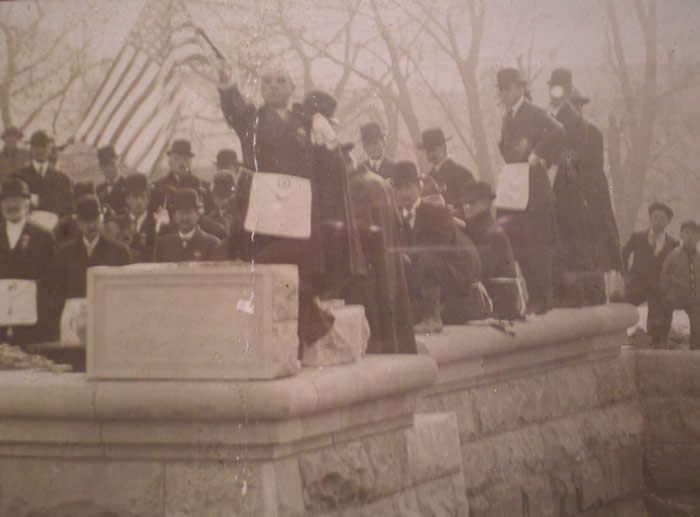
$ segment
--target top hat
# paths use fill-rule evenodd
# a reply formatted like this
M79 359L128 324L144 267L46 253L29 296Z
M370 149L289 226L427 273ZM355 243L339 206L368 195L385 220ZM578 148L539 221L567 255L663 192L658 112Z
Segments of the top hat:
M231 194L235 189L235 181L233 175L229 173L225 172L219 172L215 174L213 180L213 184L212 193L217 196L227 196Z
M112 145L108 145L98 149L97 154L97 159L100 164L104 164L110 161L117 159L117 153Z
M648 214L651 215L655 211L660 211L665 212L669 219L672 219L674 214L671 208L667 204L660 202L654 202L649 205Z
M3 132L1 138L4 140L8 138L13 136L16 138L21 139L23 136L23 132L15 126L8 126Z
M84 221L94 221L102 214L99 201L95 195L84 195L77 200L76 203L75 213L77 218Z
M42 130L37 130L31 135L30 140L30 146L47 146L53 141L49 136L46 131Z
M302 104L305 112L312 117L315 113L319 113L328 119L332 118L335 112L337 105L336 99L328 93L321 90L313 90L305 96Z
M0 187L0 200L12 197L19 197L30 198L31 194L28 186L26 182L18 178L14 177L15 178L9 178L3 181Z
M230 149L222 149L217 153L216 160L216 166L217 170L234 170L241 164L238 160L237 154L234 150Z
M361 139L363 143L370 143L374 142L378 140L383 140L384 136L383 132L379 124L375 122L370 122L365 124L360 127L360 131Z
M478 201L485 200L492 201L496 196L490 184L486 182L472 182L465 189L462 202L466 204L469 203L474 203Z
M582 106L589 103L590 99L584 95L575 87L573 87L572 91L568 99L575 105Z
M552 71L549 82L548 83L550 87L560 86L566 90L564 91L571 91L573 84L573 79L571 70L564 68L557 68Z
M449 139L449 137L446 138L441 128L433 128L424 130L421 136L421 144L417 145L419 149L429 150L433 148L446 143Z
M200 206L198 195L195 189L189 188L182 188L174 191L169 204L171 209L174 211L181 210L198 210Z
M191 144L188 140L184 139L177 139L172 142L170 149L166 154L176 154L185 155L190 157L194 156L191 149Z
M410 161L402 161L395 163L392 172L392 180L394 188L399 188L410 185L420 183L419 175L415 164Z
M130 194L142 194L148 192L148 181L147 177L143 174L139 173L134 173L129 175L124 178L124 187L127 195Z
M497 85L500 90L509 88L513 84L519 84L524 85L528 82L521 78L519 70L515 68L501 68L497 73Z

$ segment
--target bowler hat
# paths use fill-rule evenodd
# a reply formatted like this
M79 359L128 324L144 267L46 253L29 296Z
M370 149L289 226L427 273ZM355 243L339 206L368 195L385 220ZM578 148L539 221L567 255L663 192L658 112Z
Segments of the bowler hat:
M512 68L501 68L497 73L497 85L499 89L507 89L513 84L517 83L523 85L527 83L527 81L521 78L519 70Z
M9 178L3 181L0 187L0 199L5 199L11 197L19 197L30 198L31 194L28 186L26 182L18 178L14 177L15 178Z
M230 195L235 189L235 181L233 175L229 173L225 172L219 172L214 175L213 181L213 186L212 190L213 194L220 197Z
M184 139L177 139L172 142L171 147L167 154L175 154L186 155L191 157L194 156L191 149L191 144L188 140Z
M16 127L17 126L8 126L3 132L1 137L3 140L8 138L9 137L13 136L19 139L23 137L23 132Z
M97 153L98 163L103 164L113 160L117 160L117 153L112 145L108 145L98 149Z
M400 161L395 164L392 173L392 180L394 188L399 188L410 185L420 183L419 175L415 164L410 161Z
M42 130L37 130L31 135L30 140L30 146L46 146L50 144L52 140L49 136L46 131Z
M198 196L196 190L189 188L182 188L174 191L171 198L171 202L169 204L173 211L182 210L198 210L200 205Z
M312 116L316 113L319 113L329 119L333 117L337 106L337 102L335 98L328 93L321 90L311 90L305 97L303 101L304 110L308 115Z
M669 219L669 220L673 218L673 212L671 208L667 204L660 202L654 202L649 205L648 214L651 215L655 211L659 210L660 211L665 212Z
M429 150L438 146L446 143L449 139L449 137L446 138L441 128L433 128L424 130L421 136L421 144L417 145L419 149Z
M557 68L552 71L550 79L548 83L550 87L561 86L566 91L570 91L573 87L573 79L571 70L564 68Z
M96 196L92 195L85 195L77 199L75 211L76 216L79 220L86 221L94 221L102 214L100 204Z
M124 187L127 194L142 194L148 192L148 182L147 178L144 174L138 173L134 173L125 177L124 182Z
M375 122L370 122L365 124L360 127L360 131L361 139L363 143L370 143L374 142L378 140L383 140L384 136L383 132L379 124Z
M463 196L462 203L474 203L478 201L485 200L492 201L496 196L490 184L486 182L473 182L466 187Z
M216 166L217 170L234 170L241 164L238 160L237 154L234 150L230 149L222 149L217 153L216 160Z
M580 90L573 86L572 92L569 98L571 102L575 105L582 106L589 103L590 99L581 93Z
M697 232L700 232L700 224L693 220L687 220L680 224L680 230L683 231L687 229L688 230L693 230Z

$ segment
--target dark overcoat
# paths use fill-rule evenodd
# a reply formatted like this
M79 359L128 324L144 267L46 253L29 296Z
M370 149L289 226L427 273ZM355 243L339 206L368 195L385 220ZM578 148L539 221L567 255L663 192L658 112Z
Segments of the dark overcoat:
M23 345L54 340L57 336L56 311L54 300L52 283L54 262L54 240L52 234L32 223L26 222L21 235L14 249L10 248L5 224L0 222L0 279L18 279L35 280L37 284L37 303L38 323L32 326L20 326L12 328L11 344Z
M364 305L371 332L368 351L376 353L415 353L416 346L403 261L396 249L399 245L399 220L391 189L386 179L364 167L360 168L350 174L349 184L355 219L361 238L364 253L368 263L368 276L358 278L348 289L348 302Z

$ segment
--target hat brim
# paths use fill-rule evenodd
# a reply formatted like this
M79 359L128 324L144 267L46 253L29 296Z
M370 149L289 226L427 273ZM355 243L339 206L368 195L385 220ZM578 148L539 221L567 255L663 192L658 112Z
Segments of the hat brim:
M187 153L173 150L169 150L166 154L168 155L175 154L186 155L184 156L194 157L195 155L191 151Z

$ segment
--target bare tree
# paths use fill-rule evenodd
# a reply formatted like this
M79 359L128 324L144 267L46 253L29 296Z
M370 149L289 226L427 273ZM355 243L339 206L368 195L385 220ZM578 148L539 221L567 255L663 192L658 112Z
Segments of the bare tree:
M1 47L6 59L0 64L0 117L4 127L12 125L25 129L41 117L49 123L55 133L60 118L64 115L66 100L80 79L92 69L103 65L107 60L91 60L89 54L89 42L84 40L79 47L69 40L82 25L71 19L57 31L49 24L51 17L39 0L31 2L19 2L3 6L0 18ZM45 116L51 114L50 119Z
M648 173L658 156L655 152L655 128L662 103L671 96L697 84L697 69L693 68L682 74L671 74L670 84L662 91L658 77L658 25L656 0L632 0L631 4L633 15L641 37L644 60L640 73L636 73L636 67L630 63L623 42L618 10L620 4L614 0L605 0L604 5L607 20L608 60L617 82L623 105L621 117L611 116L608 134L608 148L610 171L613 184L613 193L621 236L626 236L632 231L642 201Z
M397 1L394 3L405 11L413 20L421 23L421 27L430 36L437 46L454 64L459 75L465 96L470 130L469 136L464 132L455 118L454 107L449 104L429 81L424 80L431 93L439 102L458 134L463 144L473 158L482 180L492 182L493 174L488 142L485 130L478 76L478 72L487 11L487 2L483 0L460 0L444 9L436 10L433 4L425 0L415 0L411 3ZM469 27L469 37L462 37L456 25L464 24ZM469 43L465 49L462 44L463 39Z

